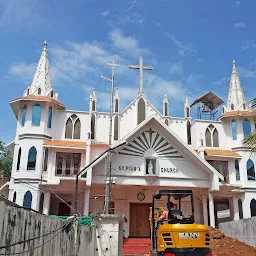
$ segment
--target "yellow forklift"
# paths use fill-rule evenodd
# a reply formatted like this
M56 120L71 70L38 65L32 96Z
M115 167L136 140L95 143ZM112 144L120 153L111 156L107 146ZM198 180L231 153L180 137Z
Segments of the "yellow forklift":
M150 255L153 256L213 256L210 247L210 238L208 226L194 223L194 211L193 194L192 190L161 190L152 195L153 198L151 214L151 248ZM158 221L159 216L156 212L156 208L157 200L166 201L168 212L168 218ZM191 215L185 217L181 210L186 207L186 212L190 206ZM177 206L173 207L172 201L177 202Z

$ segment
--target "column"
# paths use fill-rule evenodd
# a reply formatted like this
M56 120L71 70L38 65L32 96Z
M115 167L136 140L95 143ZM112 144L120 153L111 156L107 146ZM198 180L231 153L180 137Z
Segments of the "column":
M232 198L233 210L233 220L239 220L239 213L238 202L238 198L234 197Z
M215 229L215 221L214 206L214 202L212 194L209 192L209 208L210 222L210 226L214 227Z
M50 209L51 193L49 192L45 192L44 195L43 210L43 214L48 215L50 210Z
M89 212L89 208L90 194L90 187L86 187L85 189L84 196L84 202L83 211L83 215L88 216Z
M203 207L203 213L204 225L207 225L208 227L208 217L207 202L207 196L205 195L204 194L202 198L203 200L202 199Z

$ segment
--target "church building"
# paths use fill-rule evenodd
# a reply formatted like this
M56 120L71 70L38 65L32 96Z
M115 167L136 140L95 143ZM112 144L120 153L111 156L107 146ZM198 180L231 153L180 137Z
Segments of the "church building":
M151 68L143 66L141 57L139 66L131 66L140 70L140 85L137 97L124 109L120 111L120 98L116 87L113 98L113 113L97 111L97 93L94 89L88 97L89 110L83 111L67 110L64 103L60 102L52 84L47 51L47 43L45 42L32 83L24 92L21 97L10 101L10 105L17 120L16 134L13 141L7 146L13 154L12 178L9 184L9 199L17 204L46 214L63 215L75 214L76 175L82 171L78 179L78 212L82 215L104 211L106 183L110 181L106 177L107 170L111 165L111 213L124 214L127 220L124 227L126 237L149 237L149 213L153 194L160 189L189 189L193 191L195 221L216 227L220 222L256 216L256 177L255 173L256 153L251 153L249 149L243 146L242 140L251 133L255 131L256 115L247 103L241 86L235 61L233 63L226 105L221 107L221 117L215 118L216 108L224 102L210 91L190 104L188 98L184 98L184 117L174 117L169 114L168 95L163 92L163 109L160 113L143 94L143 70ZM190 215L190 201L182 201L184 215ZM198 115L196 119L191 118L190 109L197 105ZM109 143L110 126L112 135ZM164 201L158 205L166 206ZM173 197L173 204L177 203Z

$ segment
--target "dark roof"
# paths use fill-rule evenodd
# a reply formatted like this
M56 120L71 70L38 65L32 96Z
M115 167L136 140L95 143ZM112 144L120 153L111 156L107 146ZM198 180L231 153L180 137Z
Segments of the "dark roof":
M160 190L155 193L154 193L152 197L158 199L160 199L162 195L180 195L180 197L184 197L189 195L193 195L193 194L192 190Z
M203 104L208 106L209 109L213 110L215 109L222 104L223 104L224 101L222 100L217 96L213 93L211 92L209 92L195 100L191 105L191 107L198 103L199 102L203 103Z

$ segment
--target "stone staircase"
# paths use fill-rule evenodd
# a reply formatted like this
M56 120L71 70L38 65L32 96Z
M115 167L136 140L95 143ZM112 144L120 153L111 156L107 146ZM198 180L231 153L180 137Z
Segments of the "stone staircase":
M128 256L148 256L148 255L150 251L150 239L148 238L125 238L123 244L123 255Z

